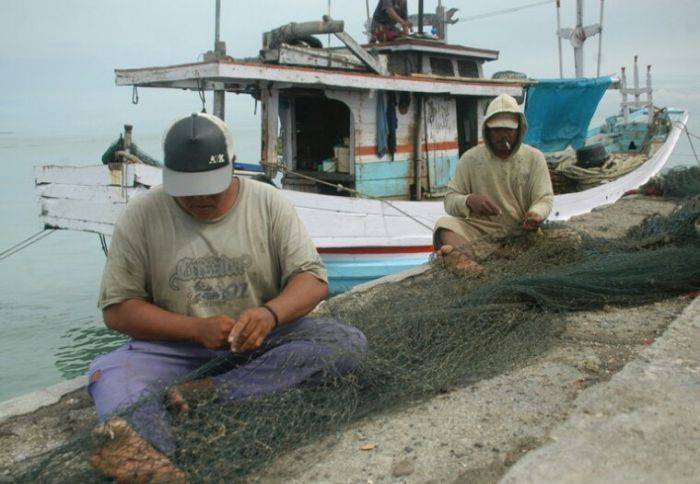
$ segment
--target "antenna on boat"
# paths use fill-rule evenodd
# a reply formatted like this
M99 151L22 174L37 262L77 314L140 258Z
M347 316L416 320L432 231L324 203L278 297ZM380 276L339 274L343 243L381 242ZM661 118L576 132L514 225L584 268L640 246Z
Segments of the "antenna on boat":
M574 49L575 75L580 78L584 76L584 53L583 49L585 41L589 38L598 35L602 32L602 20L603 16L602 12L603 4L603 0L601 0L601 23L587 26L583 26L583 0L577 0L576 5L576 26L573 28L560 29L560 19L559 15L560 1L557 0L557 18L558 26L557 35L559 39L560 51L560 74L563 78L563 72L561 56L561 38L569 39ZM600 58L601 54L600 50L601 42L599 39L598 68L598 72L600 69Z
M424 0L419 0L419 4L418 23L418 34L422 36L424 32L423 32L424 10Z
M214 54L216 59L220 59L226 55L226 47L225 42L220 41L220 28L221 6L221 0L216 0L215 5L215 27ZM225 90L219 89L214 89L213 110L213 114L224 121L225 118Z

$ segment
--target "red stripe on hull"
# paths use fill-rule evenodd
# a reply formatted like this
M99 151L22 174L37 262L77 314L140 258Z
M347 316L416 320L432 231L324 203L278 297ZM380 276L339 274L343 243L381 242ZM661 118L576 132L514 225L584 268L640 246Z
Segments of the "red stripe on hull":
M321 254L395 254L418 253L429 253L434 251L433 246L409 246L407 247L359 247L337 248L318 248L317 251Z
M446 141L442 142L429 143L427 144L423 143L421 149L424 151L435 151L454 150L459 148L458 142L454 141ZM360 146L355 148L355 153L360 156L368 156L377 154L377 146ZM396 146L396 153L413 153L413 144L402 144Z

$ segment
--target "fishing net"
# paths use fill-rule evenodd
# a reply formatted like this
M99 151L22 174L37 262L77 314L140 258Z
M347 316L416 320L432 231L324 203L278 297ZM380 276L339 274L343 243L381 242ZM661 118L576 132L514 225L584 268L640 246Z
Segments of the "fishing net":
M530 242L527 251L516 241L496 258L485 262L486 274L465 276L448 273L436 263L424 273L401 282L381 285L368 292L349 293L327 301L320 310L321 315L330 316L361 329L368 339L368 353L359 367L342 376L329 371L321 385L300 387L228 405L214 397L197 406L188 417L170 422L178 447L171 460L193 481L240 481L284 452L324 436L331 436L365 417L397 411L454 388L463 387L528 363L530 358L545 351L563 329L564 314L613 306L641 305L700 290L700 236L694 226L700 215L700 198L685 199L671 215L650 217L621 239L602 239L574 233L564 236L556 230L545 230L543 235ZM93 482L101 479L88 464L89 454L101 442L88 434L79 436L37 463L20 480ZM214 362L188 378L196 378L215 369L219 362ZM165 395L158 393L135 405L128 413Z
M651 178L649 181L637 189L628 191L625 195L634 194L641 194L651 196L665 196L671 198L679 198L690 197L700 193L700 167L678 167L668 171L664 175Z

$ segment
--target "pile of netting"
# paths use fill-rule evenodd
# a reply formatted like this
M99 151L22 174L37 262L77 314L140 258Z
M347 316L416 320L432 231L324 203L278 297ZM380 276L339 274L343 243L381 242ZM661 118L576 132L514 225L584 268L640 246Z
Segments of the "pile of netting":
M662 176L652 178L652 179L637 190L634 190L629 193L639 193L649 195L654 195L678 198L690 197L700 193L700 165L693 167L678 167L670 170Z
M580 232L554 236L554 230L547 230L526 250L505 251L485 264L488 270L484 275L453 275L436 264L423 274L401 282L381 285L368 292L349 293L330 300L323 305L320 312L362 329L368 340L368 353L360 367L342 376L328 374L324 384L312 387L300 387L227 406L215 398L194 409L187 419L172 422L178 449L172 460L193 481L235 481L246 477L285 452L324 436L331 437L360 419L381 413L398 411L439 394L527 364L528 360L546 350L561 332L566 314L612 306L638 306L700 290L700 235L694 225L700 216L700 198L686 199L668 216L651 216L620 239L591 238ZM87 463L95 441L90 435L82 435L50 454L24 476L23 480L89 482L101 479Z

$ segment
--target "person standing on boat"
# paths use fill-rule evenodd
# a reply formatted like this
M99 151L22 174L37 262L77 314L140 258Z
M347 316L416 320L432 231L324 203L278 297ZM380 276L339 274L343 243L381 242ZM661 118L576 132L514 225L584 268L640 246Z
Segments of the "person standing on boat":
M437 256L449 267L459 271L482 270L478 262L494 252L499 247L498 239L530 231L536 231L552 210L553 190L545 157L539 150L523 143L527 128L526 120L515 99L509 95L503 94L495 98L488 106L485 118L483 132L484 143L465 152L459 162L454 178L448 184L450 192L444 199L445 210L448 214L437 221L434 233L434 244Z
M413 26L408 17L407 0L379 0L378 4L374 12L371 25L372 37L371 42L383 42L395 40L400 37L409 35ZM401 26L400 30L397 25Z
M339 374L353 369L364 356L366 341L361 331L330 319L306 317L328 294L327 273L313 243L293 207L277 188L249 179L233 177L231 137L224 123L212 115L195 114L175 121L164 137L163 185L131 199L115 227L103 277L99 301L106 325L133 338L121 348L98 358L89 366L89 390L103 425L96 430L107 438L90 459L94 466L117 481L179 481L185 477L168 458L176 450L167 422L166 408L185 416L197 399L214 397L227 404L295 386L320 382L326 374ZM202 366L215 363L204 378L168 387Z

